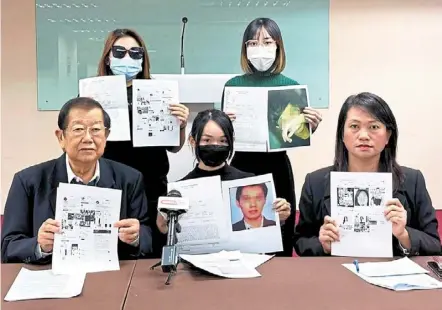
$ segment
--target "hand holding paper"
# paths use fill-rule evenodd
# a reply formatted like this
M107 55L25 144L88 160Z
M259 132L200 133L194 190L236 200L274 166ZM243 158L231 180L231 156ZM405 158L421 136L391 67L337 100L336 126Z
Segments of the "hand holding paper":
M161 233L166 234L167 234L168 230L168 225L167 218L163 216L160 212L158 212L156 222L158 228ZM181 232L181 227L179 223L176 223L176 232L179 233Z
M115 227L119 228L118 235L120 240L125 243L130 244L134 242L138 237L139 236L140 224L138 219L124 219L115 223L114 226Z
M235 119L236 121L236 114L232 111L227 111L225 112L231 120L233 122Z
M319 240L322 246L324 251L326 254L330 254L331 250L331 243L334 242L339 241L339 231L335 220L334 220L329 216L325 216L324 220L324 224L321 226L319 234Z
M180 126L181 128L185 128L189 115L189 110L185 105L178 103L171 103L169 106L169 108L171 115L176 116L180 122Z
M319 111L309 107L305 107L303 111L304 116L307 122L312 126L312 127L313 132L318 127L320 122L322 121L322 117Z
M281 198L277 198L274 202L273 205L273 209L278 213L280 221L284 221L289 217L291 213L290 204L286 199Z
M391 199L386 202L386 208L384 212L387 220L392 221L392 232L394 236L398 239L403 239L399 240L403 246L405 246L402 241L406 243L411 246L405 227L407 222L407 213L401 203L398 199Z
M37 240L38 243L41 248L42 252L47 253L48 253L52 252L53 248L54 240L54 234L60 232L60 223L57 221L53 219L49 218L43 223L39 229L38 233Z

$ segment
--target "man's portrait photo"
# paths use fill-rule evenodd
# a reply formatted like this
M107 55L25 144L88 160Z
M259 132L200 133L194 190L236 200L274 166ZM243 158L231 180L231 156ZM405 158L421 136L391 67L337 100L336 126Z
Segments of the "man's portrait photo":
M230 188L230 203L232 219L232 231L240 231L265 227L276 226L275 213L272 208L272 199L273 195L269 195L269 187L264 183L242 186L234 188Z

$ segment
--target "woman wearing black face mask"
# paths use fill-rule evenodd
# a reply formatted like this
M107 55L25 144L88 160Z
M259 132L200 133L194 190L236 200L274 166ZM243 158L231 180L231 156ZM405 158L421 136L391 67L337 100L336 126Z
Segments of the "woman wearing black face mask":
M213 109L200 112L196 117L192 125L189 141L194 151L197 162L195 169L185 176L182 180L192 179L202 177L220 175L222 181L239 179L254 176L254 174L241 171L227 164L227 161L233 156L233 149L234 131L232 123L228 116L223 111Z
M233 156L234 129L231 121L228 115L219 110L212 109L200 112L194 120L189 138L190 143L194 150L197 161L198 162L195 168L181 180L185 180L219 175L222 181L235 180L254 176L254 174L241 171L231 166L226 162ZM280 220L283 228L283 222L290 216L291 212L290 204L285 199L277 198L273 205L275 210L279 215ZM161 215L157 215L157 222L158 229L165 234L167 231L167 223Z

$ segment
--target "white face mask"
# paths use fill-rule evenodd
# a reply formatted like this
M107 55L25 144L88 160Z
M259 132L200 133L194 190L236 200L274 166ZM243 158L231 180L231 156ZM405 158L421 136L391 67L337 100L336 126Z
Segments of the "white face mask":
M274 46L263 47L265 46L255 46L247 48L247 57L256 70L263 72L268 70L273 64L275 60L276 56L276 51L277 47L273 45Z

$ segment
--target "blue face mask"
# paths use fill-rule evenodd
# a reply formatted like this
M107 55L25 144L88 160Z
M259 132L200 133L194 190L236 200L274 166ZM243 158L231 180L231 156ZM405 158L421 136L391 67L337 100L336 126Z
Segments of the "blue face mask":
M143 59L137 59L135 60L129 57L125 57L121 59L111 57L110 60L110 68L114 75L125 75L127 81L129 81L135 78L138 74L138 73L142 71L142 65Z

